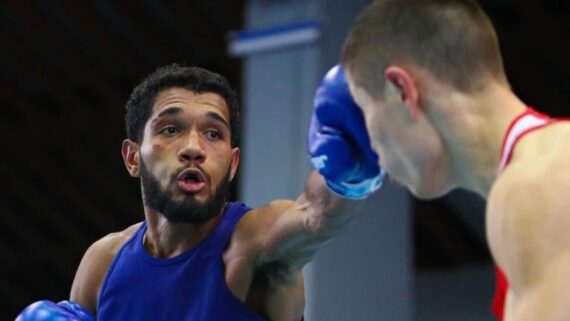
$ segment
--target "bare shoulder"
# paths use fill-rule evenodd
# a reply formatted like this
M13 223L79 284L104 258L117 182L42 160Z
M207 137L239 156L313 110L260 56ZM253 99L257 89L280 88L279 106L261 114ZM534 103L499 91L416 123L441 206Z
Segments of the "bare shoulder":
M537 279L558 256L570 250L570 233L567 232L570 227L570 217L567 212L570 206L570 127L562 123L549 126L529 135L520 141L510 163L505 170L497 179L490 193L487 206L487 224L490 246L499 264L508 271L513 288L529 286Z
M95 242L87 249L76 272L70 295L70 299L78 303L95 315L99 291L109 267L120 248L137 230L141 223L138 223L129 227L122 231L109 234Z
M530 211L553 214L560 213L564 205L570 205L570 146L570 123L568 124L558 124L550 126L526 137L519 143L510 163L496 181L489 196L489 209L504 212L521 211L526 212Z
M239 247L244 251L256 251L260 246L264 235L266 235L269 230L279 217L290 207L295 203L291 200L280 199L282 200L275 200L261 207L253 209L247 213L241 218L236 227L230 244Z
M550 196L569 195L562 192L565 191L570 192L570 122L561 122L546 127L530 134L523 138L515 150L512 161L497 181L497 188L493 188L502 195L507 191L511 194L518 192L526 195L533 189L547 190L553 192ZM558 189L558 194L554 191Z
M268 226L265 224L273 221L279 217L282 214L286 212L288 208L294 205L294 201L283 199L275 200L261 207L253 209L245 215L240 221L237 226L240 229L246 229L250 231L258 229L263 229Z
M226 268L226 283L234 295L242 300L248 305L270 320L300 320L303 314L304 306L304 297L303 276L301 270L291 270L280 262L267 262L263 259L268 239L283 219L287 220L287 216L295 215L296 211L289 211L296 203L291 200L275 200L261 207L253 209L244 215L237 224L231 239L229 246L224 254L224 261Z
M524 161L535 162L539 166L533 166L538 170L548 171L551 175L555 175L559 173L569 173L570 171L568 160L570 156L570 121L566 122L561 122L550 125L536 131L535 135L532 131L527 138L522 138L520 145L520 159Z
M227 248L224 254L224 260L227 267L232 266L236 269L227 268L227 272L236 271L242 271L238 274L246 274L257 275L258 273L265 274L276 269L274 268L267 270L266 263L267 239L286 212L295 203L290 200L275 200L264 206L253 209L244 215L237 224Z

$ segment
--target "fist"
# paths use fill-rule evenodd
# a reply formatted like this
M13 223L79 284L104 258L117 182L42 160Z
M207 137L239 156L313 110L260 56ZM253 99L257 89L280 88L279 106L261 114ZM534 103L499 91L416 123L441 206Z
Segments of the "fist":
M381 185L384 173L378 165L378 157L372 149L362 113L351 97L344 71L341 66L337 65L326 74L316 92L314 100L314 111L312 116L307 139L308 151L313 165L323 177L328 188L342 197L353 199L363 199L378 189Z

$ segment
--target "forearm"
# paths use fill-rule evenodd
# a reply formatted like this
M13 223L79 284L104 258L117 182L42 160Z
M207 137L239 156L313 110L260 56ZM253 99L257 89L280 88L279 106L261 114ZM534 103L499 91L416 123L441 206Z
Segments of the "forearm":
M266 228L261 236L263 253L260 257L261 264L278 260L286 262L292 266L300 267L310 260L321 245L341 232L344 228L361 210L365 199L381 187L383 173L378 164L378 156L371 148L362 113L351 97L342 68L337 65L327 73L316 92L314 102L314 109L308 132L307 146L311 161L316 170L309 175L304 192L293 202L281 202L268 206L265 212L274 213L274 220L270 227Z
M341 197L333 193L327 188L321 175L314 171L309 175L306 183L304 192L297 200L300 206L308 209L305 211L306 219L306 227L313 233L322 236L326 236L330 237L335 235L360 212L365 202L364 200L353 200Z

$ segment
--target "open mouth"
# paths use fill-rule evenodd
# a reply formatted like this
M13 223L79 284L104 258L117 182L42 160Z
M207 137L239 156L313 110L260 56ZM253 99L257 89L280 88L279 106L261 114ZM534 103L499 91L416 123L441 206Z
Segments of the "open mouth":
M202 171L196 168L188 168L183 171L179 174L177 179L178 185L184 192L189 193L196 193L201 191L206 185L206 178Z

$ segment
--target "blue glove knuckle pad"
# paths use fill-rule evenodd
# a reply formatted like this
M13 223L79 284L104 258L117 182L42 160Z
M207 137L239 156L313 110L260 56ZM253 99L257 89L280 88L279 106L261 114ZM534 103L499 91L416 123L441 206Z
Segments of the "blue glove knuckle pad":
M314 100L314 111L311 120L307 142L309 153L314 166L324 178L327 186L335 193L345 198L358 199L365 198L380 187L383 179L383 172L378 165L378 157L372 149L362 113L351 97L342 66L335 66L325 76L316 92Z
M19 315L15 321L94 321L94 319L89 312L79 305L71 301L63 301L57 304L47 300L43 300L34 303L25 308Z

